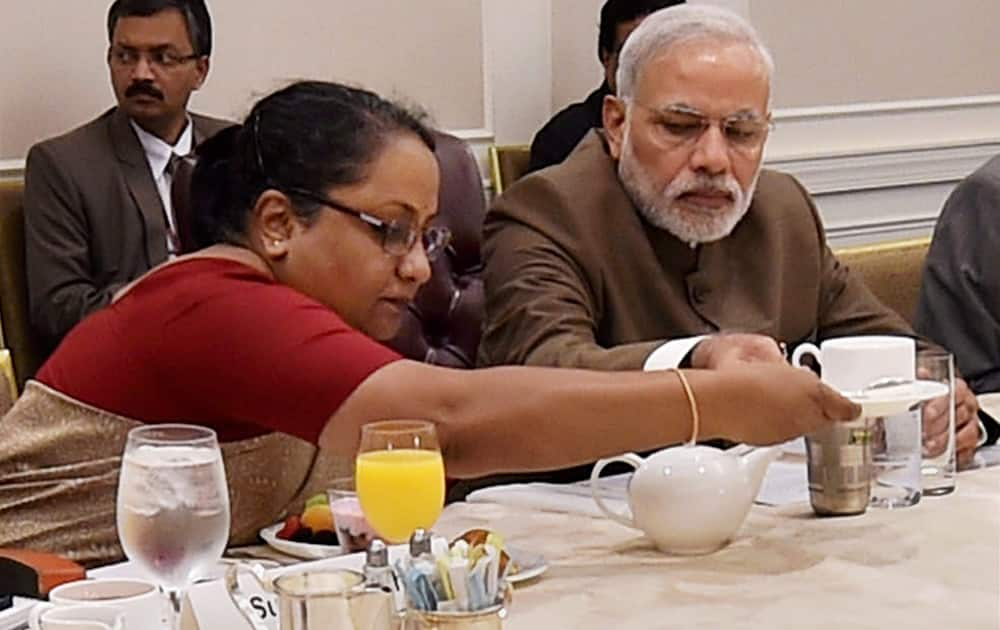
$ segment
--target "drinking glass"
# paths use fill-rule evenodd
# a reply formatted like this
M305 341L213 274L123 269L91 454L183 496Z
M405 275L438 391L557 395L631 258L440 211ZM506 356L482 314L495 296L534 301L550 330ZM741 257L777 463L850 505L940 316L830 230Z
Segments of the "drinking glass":
M221 556L228 539L230 526L229 500L222 458L215 432L203 427L179 424L143 425L129 432L123 456L117 498L117 522L118 534L125 554L159 584L170 599L172 610L171 628L180 629L180 609L186 587L200 571L215 563Z
M870 418L869 432L871 441L871 467L872 473L870 506L884 508L897 508L908 507L919 503L922 493L921 464L921 414L918 409L891 416Z
M934 420L927 411L932 408L938 421L943 421L944 439L933 445L924 442L921 470L924 495L937 496L950 493L955 490L956 463L955 436L954 363L952 354L939 350L927 350L917 353L917 375L919 379L938 382L947 387L947 392L939 398L924 404L921 409L923 428L926 437L931 428L928 424ZM934 427L934 432L939 432L942 427ZM944 408L944 416L938 415Z
M368 522L381 537L391 543L405 543L416 528L431 529L443 509L445 490L444 466L434 425L425 421L398 420L371 423L363 426L359 453L356 460L356 488L363 512Z
M371 540L377 536L366 519L363 512L357 494L355 480L353 476L334 479L328 485L327 492L329 505L340 544L345 553L352 553L366 550Z

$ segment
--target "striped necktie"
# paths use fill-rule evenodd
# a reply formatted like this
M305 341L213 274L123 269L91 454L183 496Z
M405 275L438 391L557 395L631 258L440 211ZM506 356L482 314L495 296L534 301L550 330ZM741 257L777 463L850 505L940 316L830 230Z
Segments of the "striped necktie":
M171 207L174 220L172 226L168 219L167 226L171 254L177 255L194 250L190 234L190 181L193 170L193 160L188 156L181 156L173 152L164 171L171 175L171 188L170 193Z

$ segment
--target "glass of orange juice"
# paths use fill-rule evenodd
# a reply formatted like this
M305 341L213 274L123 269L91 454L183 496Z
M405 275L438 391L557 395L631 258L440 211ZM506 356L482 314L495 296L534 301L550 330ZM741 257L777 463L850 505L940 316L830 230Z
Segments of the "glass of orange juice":
M445 490L444 466L434 426L430 421L394 420L366 424L362 428L361 443L356 461L356 489L365 518L380 536L392 544L406 542L416 528L431 529L443 509Z

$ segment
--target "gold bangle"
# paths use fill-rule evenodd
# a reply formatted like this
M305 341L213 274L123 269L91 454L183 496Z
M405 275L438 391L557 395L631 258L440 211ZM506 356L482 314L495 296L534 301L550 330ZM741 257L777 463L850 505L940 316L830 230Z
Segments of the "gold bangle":
M691 446L696 444L700 426L700 419L698 406L691 387L686 377L682 371L678 369L672 369L679 379L684 390L689 406L692 418L692 432L690 440L686 444Z

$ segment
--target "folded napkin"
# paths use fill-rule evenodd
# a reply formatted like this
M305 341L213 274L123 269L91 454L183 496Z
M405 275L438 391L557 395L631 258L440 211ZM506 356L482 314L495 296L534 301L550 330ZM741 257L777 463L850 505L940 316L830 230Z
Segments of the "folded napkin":
M495 503L537 510L583 515L593 517L605 517L591 496L589 481L574 484L529 483L504 485L485 488L472 492L466 497L466 501L477 503ZM602 498L609 509L619 513L626 512L627 506L626 492L628 475L605 478L601 483Z
M592 498L589 480L572 484L530 483L488 487L470 493L466 498L467 502L495 503L537 510L575 514L596 517L604 516ZM797 461L775 461L770 464L755 502L762 505L780 506L809 500L806 465L804 459ZM627 508L627 485L632 473L602 478L600 482L600 492L608 508L619 513L625 512Z
M31 598L15 597L14 596L12 606L0 611L0 630L20 630L28 627L27 622L31 610L40 600Z
M758 505L780 506L809 501L808 476L806 461L802 459L798 461L789 461L779 460L772 462L769 466L755 501Z

